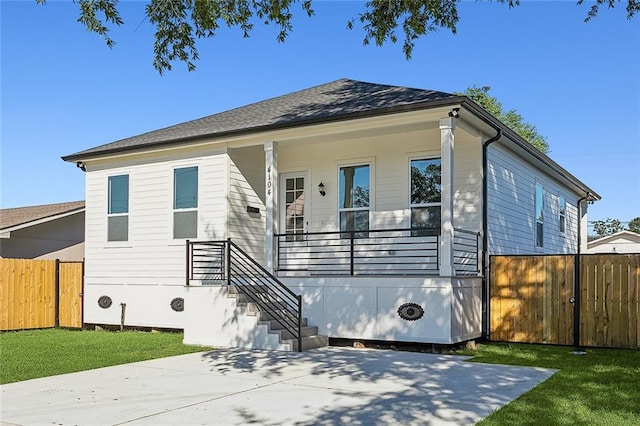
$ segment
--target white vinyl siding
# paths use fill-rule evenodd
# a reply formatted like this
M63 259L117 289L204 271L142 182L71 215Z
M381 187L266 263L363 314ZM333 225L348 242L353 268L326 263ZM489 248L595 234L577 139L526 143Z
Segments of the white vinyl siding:
M266 208L265 207L265 156L264 149L263 145L229 150L229 237L256 260L262 264L264 257ZM248 212L247 207L258 209L257 213Z
M487 172L488 178L488 237L490 254L576 253L577 249L577 195L571 193L570 190L502 146L494 144L489 147ZM535 186L537 182L544 187L543 195L544 235L544 247L536 248ZM558 193L563 193L566 201L566 226L564 235L560 231L559 221L545 219L558 217Z
M200 179L198 213L198 230L200 239L209 240L226 238L227 197L226 186L227 155L223 153L200 153L187 151L179 156L165 154L131 159L127 161L98 163L86 173L86 217L85 322L120 324L120 303L126 303L126 325L182 328L182 316L169 308L172 298L183 296L186 275L185 262L186 251L185 242L173 239L172 225L173 169L183 167L198 166ZM104 214L107 210L107 176L128 174L131 181L129 199L129 241L117 243L107 243L107 228ZM113 307L105 310L97 307L97 297L107 295L113 298Z

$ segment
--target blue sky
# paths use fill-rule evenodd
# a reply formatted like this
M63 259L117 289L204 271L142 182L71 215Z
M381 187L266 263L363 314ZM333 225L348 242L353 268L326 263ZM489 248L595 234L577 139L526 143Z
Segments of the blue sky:
M1 147L0 206L4 208L84 199L84 175L74 164L64 163L59 156L340 78L454 92L473 85L490 87L506 109L517 109L550 143L552 158L604 197L590 208L590 220L612 217L627 221L640 215L640 15L628 22L623 6L603 11L589 24L582 22L590 5L576 6L573 1L525 2L515 9L489 2L461 2L459 9L460 20L457 36L443 30L418 40L412 61L405 60L400 45L362 46L363 31L346 29L346 21L361 12L363 3L350 1L315 1L316 16L309 19L295 8L294 29L285 44L276 43L277 28L257 25L250 38L245 40L238 29L221 29L214 39L199 41L200 60L195 72L188 73L184 64L176 63L173 70L161 77L152 67L153 29L144 18L144 1L121 2L120 9L126 25L111 32L118 45L108 50L99 36L87 32L77 21L77 6L69 2L50 1L43 7L32 1L0 1L1 27Z

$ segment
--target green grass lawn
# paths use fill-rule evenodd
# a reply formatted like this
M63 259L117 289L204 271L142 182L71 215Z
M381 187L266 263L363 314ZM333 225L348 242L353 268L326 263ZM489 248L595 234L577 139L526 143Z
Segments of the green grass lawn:
M516 344L482 344L475 350L466 350L461 353L475 356L472 362L540 367L559 369L552 377L479 423L483 426L492 425L609 425L615 426L630 425L636 426L640 425L640 350L600 349L588 349L586 355L571 355L572 348L552 346Z
M0 333L0 384L10 383L30 379L74 372L127 363L202 351L207 348L182 345L183 333L155 333L130 331L120 332L50 329Z

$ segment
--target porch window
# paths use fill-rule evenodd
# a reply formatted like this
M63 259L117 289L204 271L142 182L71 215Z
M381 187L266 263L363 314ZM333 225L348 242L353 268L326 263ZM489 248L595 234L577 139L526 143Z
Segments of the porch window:
M173 210L173 238L193 238L197 237L197 218L198 196L198 166L174 169L174 187Z
M566 229L566 201L564 197L563 196L559 196L558 200L559 218L559 227L560 233L564 234Z
M129 196L129 175L120 175L118 176L110 176L108 179L107 228L107 241L128 241L128 218Z
M535 243L536 247L543 247L544 235L544 189L542 185L536 182L535 189L535 217L536 221L535 238Z
M441 158L431 158L429 159L412 159L410 166L411 191L410 195L411 225L412 231L414 235L421 235L426 234L428 229L439 229L441 225Z
M339 172L339 205L340 231L365 231L369 229L370 191L370 165L357 165L340 167ZM358 235L359 236L366 236L366 234Z

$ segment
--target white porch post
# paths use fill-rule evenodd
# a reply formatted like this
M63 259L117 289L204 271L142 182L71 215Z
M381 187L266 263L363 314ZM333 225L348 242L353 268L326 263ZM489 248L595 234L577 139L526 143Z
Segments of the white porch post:
M454 146L454 139L455 119L451 117L440 120L441 142L441 230L440 253L440 276L453 276L455 273L453 251L454 230L453 221L453 186L454 166L453 162Z
M275 249L275 236L278 232L278 190L277 147L277 142L271 141L264 143L265 157L265 194L266 198L265 203L266 210L265 255L265 266L268 271L274 273Z

